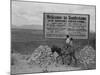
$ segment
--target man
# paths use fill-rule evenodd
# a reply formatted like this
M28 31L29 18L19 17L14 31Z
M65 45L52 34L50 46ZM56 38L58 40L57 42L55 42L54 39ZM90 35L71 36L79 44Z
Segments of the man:
M71 42L73 41L72 37L69 37L69 35L66 35L66 44L67 48L70 47L72 47L73 43Z
M66 35L66 40L65 41L66 43L64 49L65 47L64 51L65 50L64 52L66 56L67 55L66 59L64 56L65 60L64 62L66 62L67 59L67 63L69 66L72 62L72 59L76 60L75 61L76 64L77 62L77 60L75 56L75 52L73 48L73 38L71 37L68 36L70 35Z

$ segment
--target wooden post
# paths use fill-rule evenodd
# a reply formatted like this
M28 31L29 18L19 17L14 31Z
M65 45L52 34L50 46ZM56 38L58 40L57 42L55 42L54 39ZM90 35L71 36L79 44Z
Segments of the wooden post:
M90 15L88 15L88 45L89 47L90 36L89 38L90 32Z

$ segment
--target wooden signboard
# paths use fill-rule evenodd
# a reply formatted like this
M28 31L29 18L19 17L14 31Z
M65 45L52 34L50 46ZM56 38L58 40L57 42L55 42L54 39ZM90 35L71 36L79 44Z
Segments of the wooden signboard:
M44 20L43 18L44 22L44 34L45 38L65 38L66 36L67 35L68 35L74 38L75 39L88 39L89 35L88 36L89 32L89 15L87 14L76 14L62 13L44 13Z

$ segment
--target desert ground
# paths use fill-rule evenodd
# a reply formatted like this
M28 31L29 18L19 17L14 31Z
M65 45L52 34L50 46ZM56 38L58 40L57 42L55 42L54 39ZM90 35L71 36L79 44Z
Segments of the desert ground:
M43 35L43 30L39 30L25 29L13 29L12 27L11 32L11 74L20 74L27 73L25 74L30 73L38 73L45 72L43 69L45 68L42 68L38 65L34 63L32 64L28 64L28 63L27 59L31 56L35 49L41 45L49 45L47 46L52 47L52 45L56 45L60 47L64 47L63 46L65 42L65 39L45 39ZM47 71L46 72L65 71L77 70L81 70L85 68L81 68L83 67L79 65L75 66L71 65L62 65L54 63L52 64L47 67ZM76 47L79 46L81 47L79 48L82 48L87 45L88 45L88 44L93 47L94 50L96 50L95 45L96 43L95 42L96 40L95 33L91 32L93 33L90 32L89 36L89 40L78 40L74 40L74 44L75 42ZM88 69L94 69L96 68L94 63L93 66ZM89 41L89 43L87 42Z

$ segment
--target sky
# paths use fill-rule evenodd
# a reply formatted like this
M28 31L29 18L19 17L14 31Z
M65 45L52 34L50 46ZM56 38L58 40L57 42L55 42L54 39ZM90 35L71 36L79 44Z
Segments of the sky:
M11 10L12 16L11 14L12 18L12 25L20 26L25 25L43 25L43 14L44 12L47 13L45 12L49 13L47 12L52 13L66 13L81 14L89 14L90 16L90 31L95 31L95 6L81 5L76 5L66 4L62 4L46 3L35 2L19 1L12 1L12 12Z

